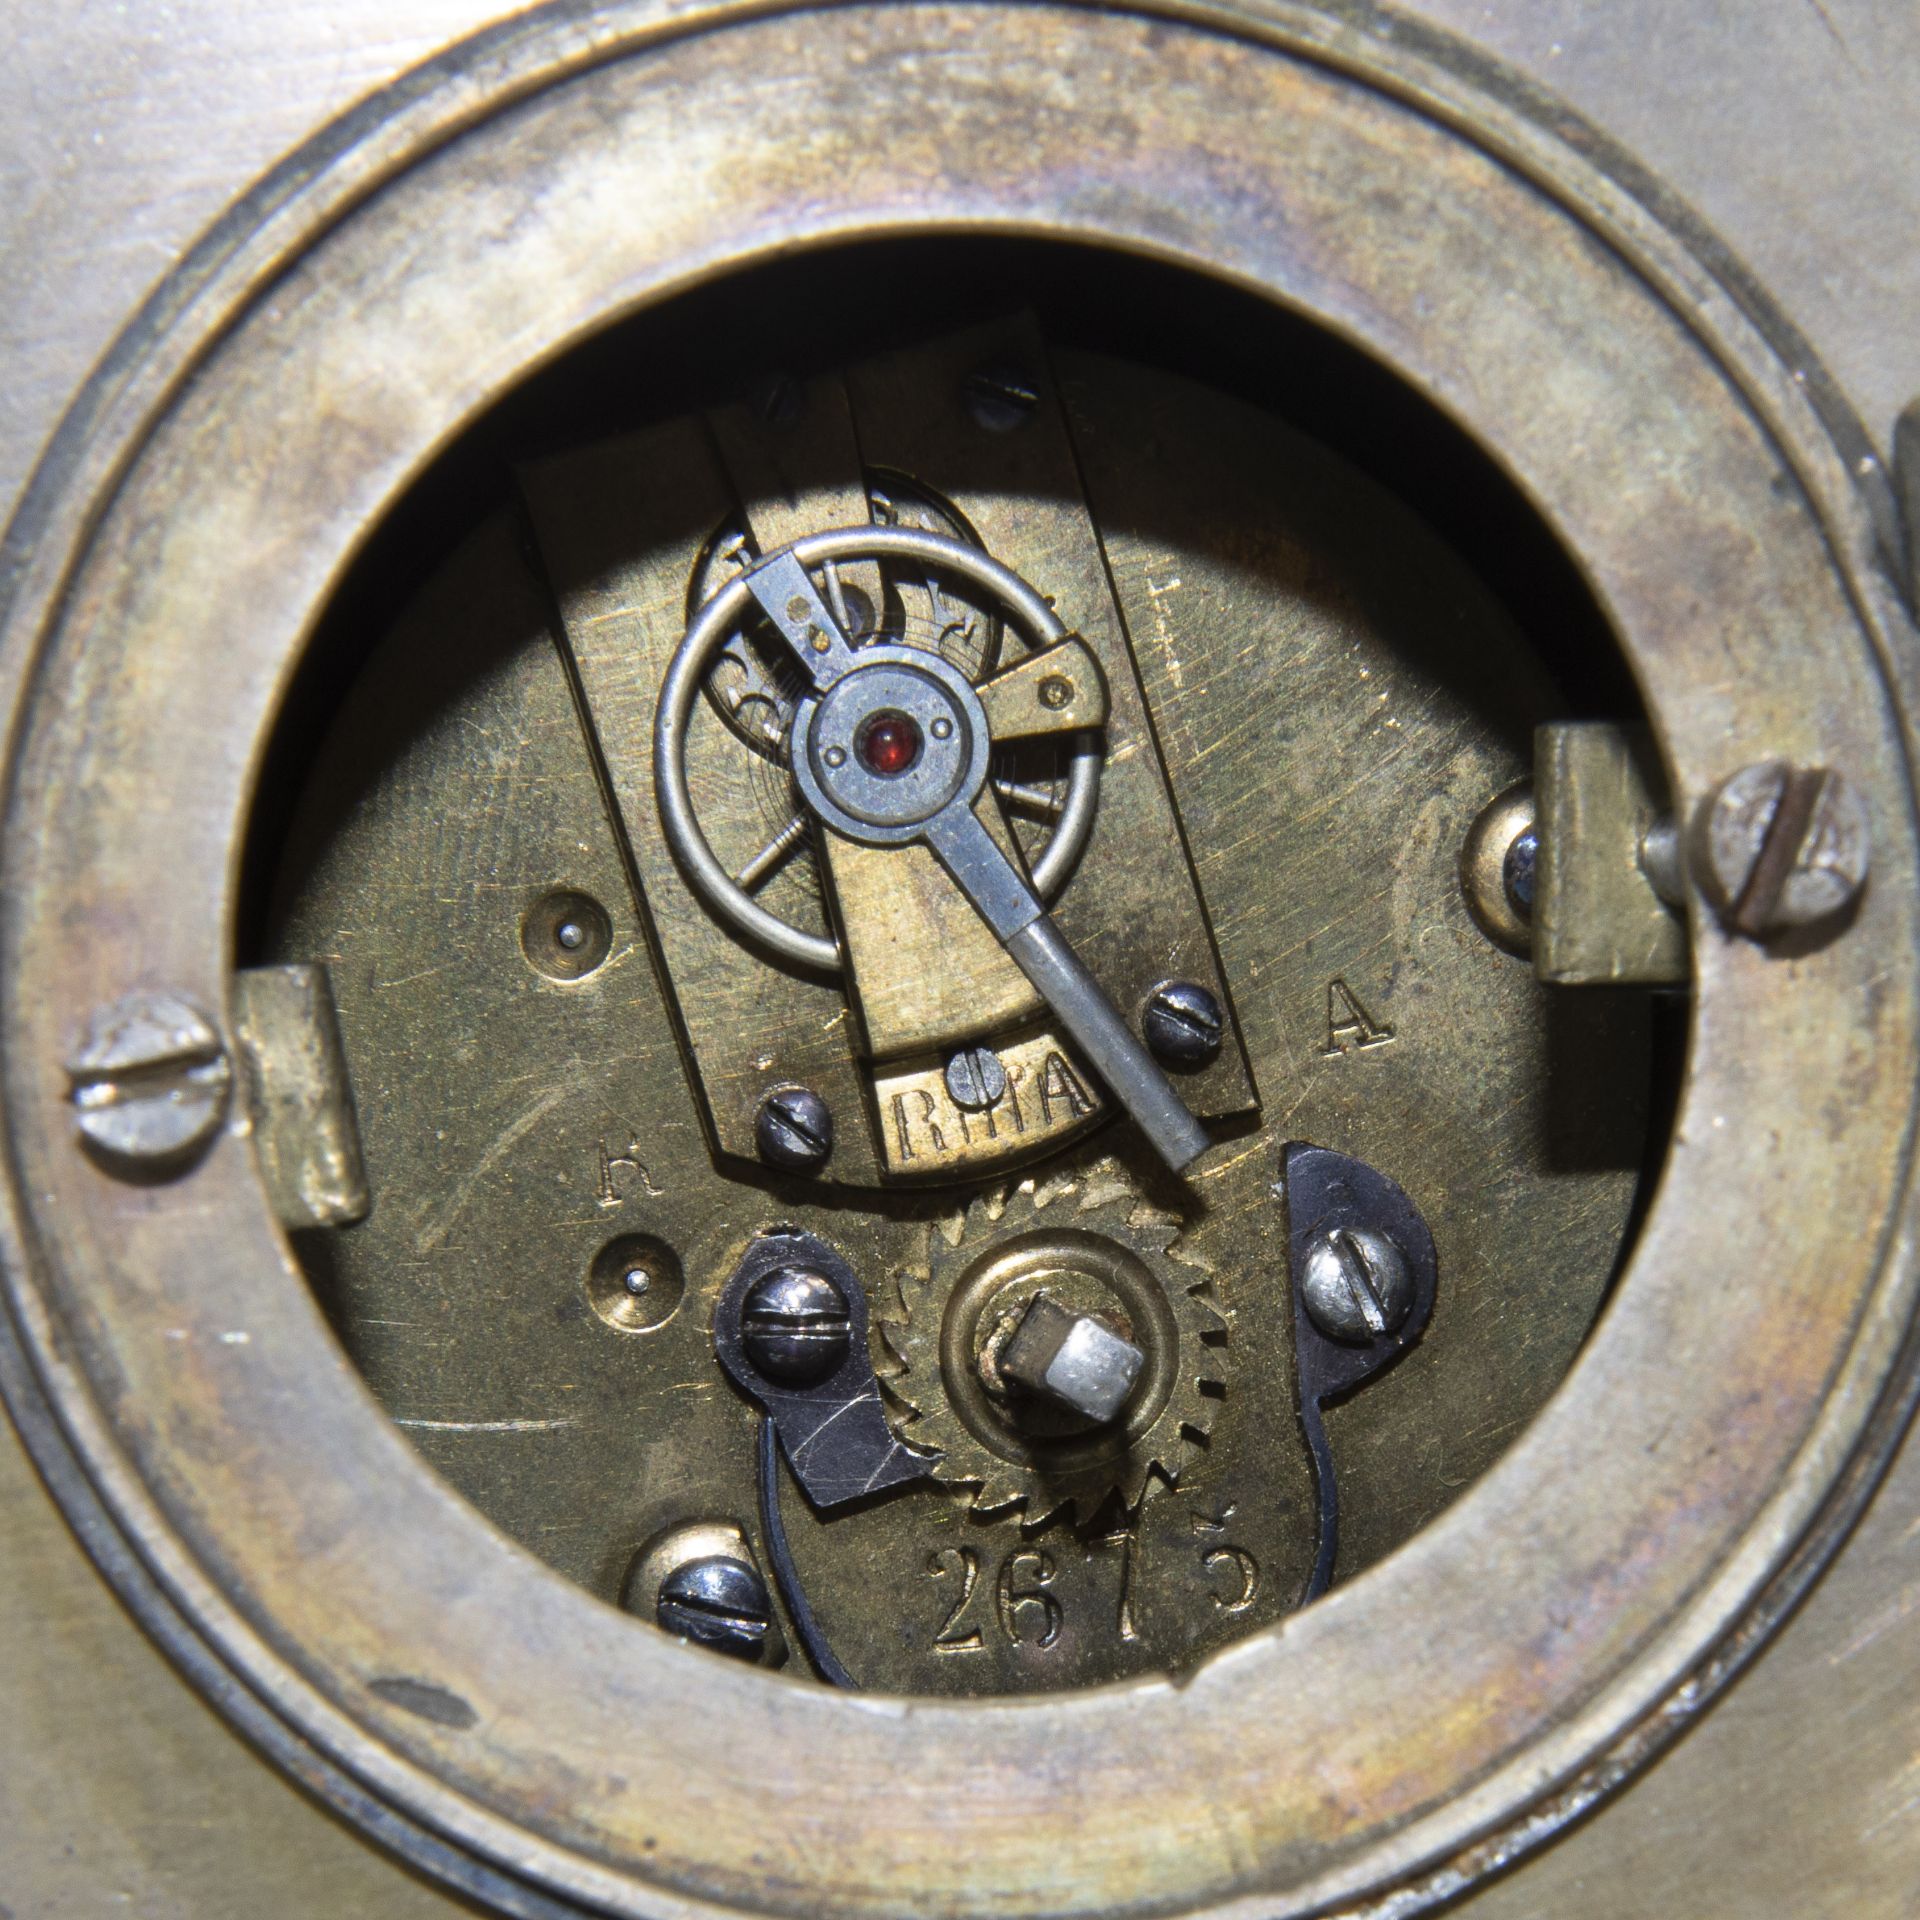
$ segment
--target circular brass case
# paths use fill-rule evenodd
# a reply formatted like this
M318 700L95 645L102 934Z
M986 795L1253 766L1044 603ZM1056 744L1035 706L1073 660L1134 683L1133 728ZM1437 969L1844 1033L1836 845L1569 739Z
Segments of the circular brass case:
M233 1706L339 1798L392 1810L411 1851L454 1874L447 1844L506 1877L617 1913L1297 1914L1389 1896L1409 1912L1547 1833L1686 1717L1779 1610L1857 1496L1893 1426L1913 1289L1908 1196L1919 931L1908 717L1864 510L1828 433L1746 307L1610 176L1419 40L1289 5L1121 11L933 5L812 15L639 7L512 28L340 131L254 199L143 321L67 430L27 510L36 545L6 609L10 729L3 1003L9 1296L37 1391L145 1571L237 1686ZM1616 1298L1564 1389L1498 1467L1412 1545L1320 1606L1170 1683L979 1707L849 1700L701 1658L626 1624L510 1548L420 1468L340 1357L301 1282L237 1132L173 1186L120 1183L75 1150L62 1065L95 1008L145 981L222 1005L231 961L236 855L263 742L308 626L367 531L438 448L527 369L632 307L789 244L797 208L817 241L917 229L1032 231L1182 260L1301 309L1395 365L1498 454L1583 565L1640 680L1676 794L1691 804L1743 763L1843 764L1873 815L1876 875L1845 938L1779 958L1693 914L1698 1016L1668 1173ZM663 1766L690 1724L738 1766Z

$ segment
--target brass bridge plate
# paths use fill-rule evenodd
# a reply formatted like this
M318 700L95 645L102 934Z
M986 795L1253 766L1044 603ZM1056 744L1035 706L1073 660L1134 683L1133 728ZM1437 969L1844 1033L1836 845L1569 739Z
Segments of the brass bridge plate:
M660 825L652 724L660 680L713 569L716 535L735 525L761 554L799 536L900 512L891 496L940 502L942 516L1039 589L1100 662L1110 695L1106 759L1092 831L1053 916L1127 1018L1136 1019L1152 987L1169 976L1199 981L1229 1008L1227 1040L1214 1062L1181 1078L1181 1096L1203 1118L1252 1112L1255 1090L1148 712L1107 552L1083 496L1071 425L1033 320L1015 316L862 361L841 374L766 383L762 402L686 417L531 465L520 476L535 542L551 583L566 646L618 811L704 1114L720 1152L753 1160L756 1114L770 1090L797 1083L818 1092L835 1118L834 1150L818 1176L835 1184L959 1178L1033 1162L1105 1117L1107 1097L1064 1039L1019 1036L1043 1009L1036 993L928 852L801 843L767 884L760 904L815 935L828 931L826 891L835 895L845 965L836 977L770 961L719 921L678 869ZM723 865L748 873L787 832L797 804L775 752L743 747L741 727L717 698L690 730L687 775L696 809ZM914 603L893 617L904 642L984 664L995 616L929 579L903 583ZM948 1098L939 1068L960 1043L1017 1041L1008 1110L971 1119ZM1015 432L981 425L960 402L967 374L983 365L1019 366L1029 405ZM989 824L1017 860L1044 845L1045 825L992 801ZM902 587L869 566L846 576L871 622L885 623ZM1000 788L1031 789L1035 770L1000 755ZM765 681L748 683L748 702L767 706ZM996 650L1001 667L1018 657L1010 638Z

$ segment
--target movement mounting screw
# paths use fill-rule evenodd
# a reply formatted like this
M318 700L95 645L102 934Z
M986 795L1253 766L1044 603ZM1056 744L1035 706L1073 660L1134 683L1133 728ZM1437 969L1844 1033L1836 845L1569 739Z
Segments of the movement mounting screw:
M1143 1038L1162 1065L1191 1068L1207 1065L1220 1053L1226 1023L1220 1003L1212 992L1196 982L1169 979L1154 987L1148 996L1142 1018Z
M107 1164L129 1177L176 1171L215 1134L225 1114L231 1090L231 1066L224 1043L212 1023L187 1001L167 991L133 992L99 1011L68 1068L80 1134Z
M1867 883L1871 840L1865 811L1853 786L1838 772L1824 768L1796 769L1781 761L1744 767L1721 786L1704 811L1701 836L1706 866L1722 912L1733 930L1757 939L1827 920L1852 904Z
M1314 1235L1306 1250L1301 1271L1301 1293L1312 1323L1329 1338L1353 1344L1365 1344L1393 1333L1403 1324L1414 1301L1412 1272L1400 1247L1386 1235L1368 1228L1337 1228Z
M757 1569L739 1559L717 1556L697 1560L671 1569L661 1584L655 1615L661 1629L715 1651L752 1662L760 1661L767 1647L772 1620L769 1590Z
M850 1349L852 1328L848 1302L837 1285L826 1276L801 1267L781 1268L756 1283L748 1293L741 1314L742 1341L751 1364L764 1378L792 1385L812 1385L828 1378L844 1363Z
M831 1154L833 1130L831 1113L823 1099L809 1088L794 1086L773 1089L763 1100L756 1118L756 1143L761 1157L767 1164L787 1171L812 1173L823 1167Z

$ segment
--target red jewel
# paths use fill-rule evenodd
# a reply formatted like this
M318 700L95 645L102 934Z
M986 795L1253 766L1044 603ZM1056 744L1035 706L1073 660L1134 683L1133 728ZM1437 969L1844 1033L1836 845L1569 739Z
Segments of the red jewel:
M908 714L887 712L874 716L864 727L859 737L858 751L863 764L873 773L884 776L894 776L905 772L918 760L922 743L921 727Z

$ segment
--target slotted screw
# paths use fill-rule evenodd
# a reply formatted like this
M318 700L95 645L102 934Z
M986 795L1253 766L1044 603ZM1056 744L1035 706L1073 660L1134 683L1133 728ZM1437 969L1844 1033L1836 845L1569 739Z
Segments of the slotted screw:
M797 424L805 410L804 392L798 379L788 373L777 373L762 382L753 396L752 405L762 422L778 431L789 430Z
M765 1582L755 1567L736 1559L714 1555L672 1569L662 1583L656 1608L656 1621L667 1632L735 1658L758 1662L766 1649L771 1625L771 1599Z
M962 382L962 393L968 412L978 426L989 432L1008 433L1023 425L1038 408L1040 396L1037 384L1025 370L1010 363L990 363L969 373Z
M227 1050L214 1024L186 999L167 991L142 991L113 1002L95 1014L82 1045L67 1063L79 1132L105 1165L129 1178L179 1171L214 1136L226 1113L233 1078Z
M1852 784L1832 768L1796 768L1779 761L1746 767L1722 784L1705 809L1701 834L1706 866L1718 906L1732 929L1755 940L1828 920L1852 904L1867 883L1871 839L1864 808Z
M1413 1303L1413 1275L1399 1246L1386 1235L1367 1228L1337 1228L1316 1234L1308 1244L1302 1266L1301 1291L1312 1324L1330 1338L1353 1344L1362 1344L1391 1335L1403 1324Z
M1003 1064L992 1049L981 1045L960 1049L948 1060L944 1072L946 1090L957 1106L968 1112L981 1112L993 1107L1004 1097L1007 1089L1007 1075Z
M1530 826L1517 835L1509 845L1502 864L1502 884L1508 900L1523 919L1531 920L1536 895L1539 843L1537 829Z
M823 1167L831 1154L833 1133L832 1118L825 1101L811 1089L796 1086L773 1089L763 1100L756 1118L756 1143L761 1157L767 1164L787 1171L812 1173Z
M1167 980L1150 990L1142 1016L1142 1033L1150 1049L1163 1065L1190 1068L1206 1065L1218 1055L1224 1037L1225 1017L1217 997L1205 987L1192 981Z
M851 1348L852 1328L848 1302L840 1289L829 1277L806 1268L781 1268L753 1285L743 1304L741 1322L743 1345L754 1368L766 1378L794 1385L812 1385L828 1378L842 1366Z

